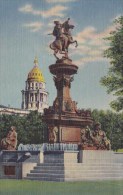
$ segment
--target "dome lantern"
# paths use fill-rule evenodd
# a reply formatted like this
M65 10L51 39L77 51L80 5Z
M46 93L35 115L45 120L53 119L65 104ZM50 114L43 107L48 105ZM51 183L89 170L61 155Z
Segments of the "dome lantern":
M34 62L35 66L39 65L38 64L38 59L39 58L35 57Z

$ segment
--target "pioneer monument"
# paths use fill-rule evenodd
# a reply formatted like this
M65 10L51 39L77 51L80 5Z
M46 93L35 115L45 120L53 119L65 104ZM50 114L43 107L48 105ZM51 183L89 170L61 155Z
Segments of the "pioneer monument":
M75 143L79 144L80 148L87 149L110 149L110 144L106 137L105 133L99 128L98 130L96 123L94 132L90 129L94 124L94 122L91 116L91 110L77 110L77 102L73 101L70 95L71 84L74 79L73 75L77 74L78 66L69 58L69 54L68 50L70 44L75 44L76 48L78 45L77 41L73 39L70 30L74 28L74 25L69 24L71 19L69 17L63 24L58 21L54 21L55 26L52 34L55 38L54 42L50 44L50 48L54 51L54 55L56 59L56 63L49 66L49 71L53 74L53 78L57 91L57 96L54 101L52 106L44 110L44 119L48 125L49 131L49 142L52 143L58 142L59 143ZM63 55L59 57L58 54Z
M1 142L3 149L0 153L0 167L1 173L0 178L13 179L24 179L48 181L72 181L95 180L122 179L123 175L122 171L123 167L123 153L116 153L111 150L111 145L104 131L102 130L101 125L98 121L94 121L91 115L91 111L82 109L81 110L77 109L77 103L73 101L70 95L70 90L74 75L77 74L78 67L69 57L69 45L74 43L76 48L78 44L76 40L73 40L70 30L74 28L74 25L69 24L71 18L69 18L62 24L58 21L54 21L55 26L52 34L55 38L54 42L50 44L50 48L54 51L54 55L56 59L55 63L49 66L49 70L53 76L54 81L57 91L57 96L54 101L52 106L44 110L43 120L48 124L48 142L42 144L36 145L32 143L26 145L20 144L17 151L13 151L16 147L17 140L14 138L14 148L10 149L10 139L11 131Z

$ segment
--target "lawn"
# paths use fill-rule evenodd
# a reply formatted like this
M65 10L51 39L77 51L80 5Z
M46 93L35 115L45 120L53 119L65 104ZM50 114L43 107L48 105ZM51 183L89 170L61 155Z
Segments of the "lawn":
M118 149L117 152L123 152L123 149Z
M88 182L84 181L84 182L44 182L37 181L19 180L0 180L0 195L123 195L123 180L117 181L106 181Z

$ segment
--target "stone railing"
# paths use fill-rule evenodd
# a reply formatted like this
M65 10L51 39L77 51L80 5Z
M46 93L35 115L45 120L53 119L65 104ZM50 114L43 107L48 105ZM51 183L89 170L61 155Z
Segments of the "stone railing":
M77 144L73 144L69 143L68 144L64 143L56 143L52 144L48 143L44 143L42 144L29 144L25 145L21 144L18 146L18 151L76 151L78 150L78 146Z
M77 144L73 144L69 143L70 144L62 143L55 143L53 144L45 144L44 151L77 151L78 149L78 145Z
M18 149L18 151L39 151L43 150L43 144L29 144L23 145L25 144L19 144Z

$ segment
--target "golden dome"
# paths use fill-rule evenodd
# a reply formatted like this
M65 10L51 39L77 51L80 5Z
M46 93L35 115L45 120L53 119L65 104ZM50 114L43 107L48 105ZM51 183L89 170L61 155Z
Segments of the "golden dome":
M38 66L38 60L36 57L34 61L35 66L33 68L28 74L28 76L27 80L30 81L44 82L45 82L43 75L41 71Z

